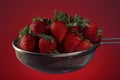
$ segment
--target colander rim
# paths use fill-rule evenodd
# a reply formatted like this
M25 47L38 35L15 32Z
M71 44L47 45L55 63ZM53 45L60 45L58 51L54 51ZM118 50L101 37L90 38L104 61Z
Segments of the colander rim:
M95 49L100 46L101 42L100 42L96 44L92 47L86 50L76 52L68 53L54 54L48 54L35 52L26 51L22 49L17 46L18 41L18 37L16 38L12 41L12 46L15 50L16 51L20 52L20 53L33 55L42 56L55 57L63 57L74 56L79 54L80 55L85 55L86 54L87 56L86 52L90 51L94 49Z

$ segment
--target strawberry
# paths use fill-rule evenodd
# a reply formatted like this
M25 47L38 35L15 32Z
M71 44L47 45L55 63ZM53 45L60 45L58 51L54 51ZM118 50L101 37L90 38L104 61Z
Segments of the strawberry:
M44 24L42 19L40 18L34 18L32 24L31 23L30 28L35 35L37 35L45 33L46 28L45 24Z
M32 30L31 32L29 25L25 26L20 32L19 35L19 39L23 38L21 37L24 36L26 34L32 34Z
M72 52L76 50L78 44L82 42L82 38L81 40L80 36L76 35L78 34L72 33L68 33L65 38L63 45L65 52Z
M51 36L45 35L44 34L40 35L41 39L40 37L39 44L39 48L41 53L53 53L56 49L57 45L55 39Z
M61 21L57 21L53 23L50 28L53 35L56 39L59 44L62 43L63 40L68 30L66 25L62 22Z
M85 37L86 38L89 40L94 41L96 39L97 33L97 29L98 29L96 25L97 24L95 24L92 22L91 22L87 25L89 26L86 26L83 30L83 34Z
M21 49L28 51L34 51L35 45L36 47L36 42L35 38L31 35L30 34L26 34L22 36L20 40L20 44L19 45Z
M95 36L97 37L93 40L95 41L91 41L94 43L99 43L101 40L101 36Z
M97 31L97 35L96 38L91 42L95 43L99 43L101 41L102 35L102 29L100 28L99 27Z
M75 51L80 51L85 50L91 47L92 43L88 40L84 40L84 41L81 42L83 43L79 43Z

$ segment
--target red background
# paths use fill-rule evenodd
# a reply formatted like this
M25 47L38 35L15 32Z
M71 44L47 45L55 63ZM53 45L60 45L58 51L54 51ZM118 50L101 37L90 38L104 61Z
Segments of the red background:
M55 9L59 11L63 11L69 13L70 15L74 15L76 13L81 15L81 16L89 18L89 19L94 21L97 25L103 28L103 33L104 37L120 37L120 9L120 1L118 0L30 0L27 1L23 0L0 0L0 38L0 52L1 50L0 57L0 80L120 80L120 46L119 44L113 45L103 45L97 49L95 57L93 59L90 64L84 68L80 70L74 72L63 74L48 74L34 70L31 69L20 63L17 59L14 51L11 44L12 40L18 35L19 30L25 26L26 24L30 24L33 17L39 16L44 17L48 17L53 18L53 14Z

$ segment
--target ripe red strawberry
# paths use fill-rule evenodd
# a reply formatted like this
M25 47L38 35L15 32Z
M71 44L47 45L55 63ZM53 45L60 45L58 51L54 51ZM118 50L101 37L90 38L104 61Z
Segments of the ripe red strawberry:
M95 40L91 42L95 43L99 43L101 40L101 36L96 36Z
M32 24L30 25L30 29L31 29L33 33L37 35L45 33L46 28L45 24L44 24L42 19L38 18L34 18Z
M92 43L90 41L86 40L85 40L83 41L81 42L83 43L79 43L75 51L80 51L85 50L91 47Z
M97 29L98 29L96 25L97 24L95 24L92 22L91 22L87 25L89 26L86 26L83 30L83 35L88 39L92 41L94 41L96 39L97 33Z
M67 27L64 23L60 21L58 21L54 22L51 26L51 28L50 28L53 35L56 39L58 42L58 43L62 43L63 40L66 34L68 29L67 28Z
M51 36L45 35L41 35L39 36L43 38L40 38L39 43L39 48L41 53L53 53L55 50L57 46L57 45L54 38Z
M82 38L81 40L80 36L76 35L78 34L72 33L68 33L65 38L63 45L65 52L72 52L76 50L78 44L82 42Z
M33 51L36 45L36 41L34 37L33 36L29 34L25 34L25 36L24 34L20 40L20 44L19 45L21 49L28 51Z

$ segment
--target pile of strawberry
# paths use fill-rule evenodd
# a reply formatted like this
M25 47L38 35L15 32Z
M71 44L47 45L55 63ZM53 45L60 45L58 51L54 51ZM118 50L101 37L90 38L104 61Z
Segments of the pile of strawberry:
M63 12L61 12L55 11L54 19L52 20L48 18L44 18L44 19L38 17L33 19L32 23L21 30L19 36L18 46L22 49L28 51L43 53L65 53L74 52L78 51L85 50L93 46L95 45L93 44L99 43L101 40L101 32L102 32L101 28L98 28L95 23L80 16L79 15L71 16Z

